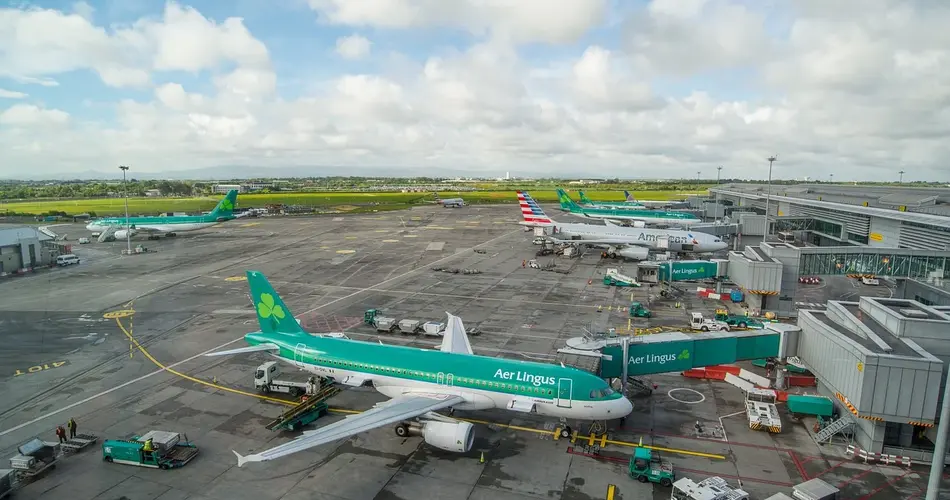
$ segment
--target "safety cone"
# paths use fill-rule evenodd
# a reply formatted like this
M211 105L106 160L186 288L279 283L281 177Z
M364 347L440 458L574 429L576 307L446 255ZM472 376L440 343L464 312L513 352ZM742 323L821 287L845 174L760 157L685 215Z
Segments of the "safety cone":
M485 463L485 459L484 452L481 452L480 457L480 463Z
M216 376L214 376L212 382L215 384L217 384L217 381Z

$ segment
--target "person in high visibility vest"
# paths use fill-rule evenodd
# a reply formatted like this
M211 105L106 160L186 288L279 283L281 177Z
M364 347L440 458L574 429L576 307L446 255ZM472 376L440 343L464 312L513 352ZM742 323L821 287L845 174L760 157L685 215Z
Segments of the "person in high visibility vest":
M152 455L155 450L152 438L148 438L145 442L142 448L143 461L151 459Z

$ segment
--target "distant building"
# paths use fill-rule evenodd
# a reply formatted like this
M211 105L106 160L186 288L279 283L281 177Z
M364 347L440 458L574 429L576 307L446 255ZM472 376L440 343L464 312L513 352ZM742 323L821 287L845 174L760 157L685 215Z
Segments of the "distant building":
M59 246L53 242L53 238L31 227L25 226L18 226L0 229L0 275L11 273L24 269L49 265L59 254Z
M216 184L212 186L212 192L220 194L225 194L231 190L238 190L239 194L245 192L244 186L237 184Z
M150 189L145 191L146 198L147 197L158 197L162 195L161 191L158 189Z

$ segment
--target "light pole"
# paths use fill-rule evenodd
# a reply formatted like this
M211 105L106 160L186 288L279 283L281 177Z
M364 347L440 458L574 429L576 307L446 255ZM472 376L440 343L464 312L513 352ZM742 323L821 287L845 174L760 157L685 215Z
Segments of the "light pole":
M829 175L829 183L833 183L833 179L834 175L835 174L831 173Z
M899 172L900 176L899 180L899 184L903 184L902 183L903 174L906 172L902 170L900 171Z
M121 166L120 164L119 168L123 171L123 183L125 194L126 227L127 251L127 255L131 255L131 242L130 225L129 220L130 222L128 203L128 193L126 175L126 171L130 168L127 166Z
M768 183L766 205L765 211L766 223L765 233L764 237L770 233L769 228L769 212L770 208L771 186L772 170L773 162L777 160L777 155L774 155L766 159L769 161L769 166Z
M719 191L721 171L724 168L721 166L717 166L717 180L716 185L717 189L716 198L716 210L717 216L722 215L724 216L724 209L720 215L721 206L720 208L720 195ZM720 219L723 217L719 217Z

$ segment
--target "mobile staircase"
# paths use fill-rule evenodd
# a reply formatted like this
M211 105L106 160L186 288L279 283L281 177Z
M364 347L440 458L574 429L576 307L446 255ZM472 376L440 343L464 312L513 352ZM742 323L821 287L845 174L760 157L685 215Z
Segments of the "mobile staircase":
M327 384L314 394L305 396L299 404L285 412L264 427L270 431L283 430L295 431L304 426L316 420L327 412L329 408L327 402L328 399L341 391L341 389L331 384Z
M843 412L838 419L828 424L817 433L816 433L814 438L817 443L821 443L830 442L835 435L844 431L854 425L854 421L851 416Z

